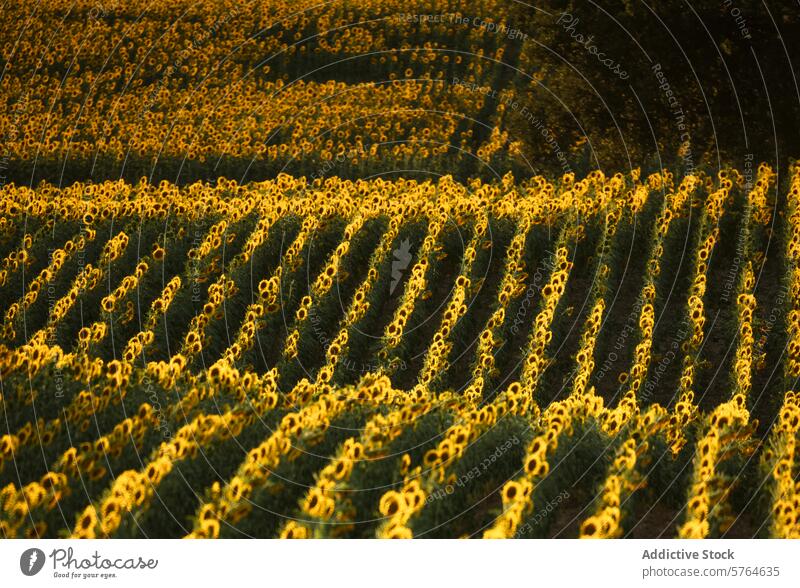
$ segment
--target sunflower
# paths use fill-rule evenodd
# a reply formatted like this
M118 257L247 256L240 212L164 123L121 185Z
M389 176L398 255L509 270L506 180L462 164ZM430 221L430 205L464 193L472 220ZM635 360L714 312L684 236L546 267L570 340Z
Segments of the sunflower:
M598 517L594 516L591 516L582 523L580 531L580 538L600 538L601 536L600 531L602 524Z
M201 520L201 531L204 537L211 538L218 538L220 530L220 522L215 518L207 518Z
M392 517L399 513L405 506L405 500L401 494L395 491L389 491L381 497L379 505L379 511L385 516Z
M334 477L338 480L342 480L347 478L352 470L352 461L345 458L343 458L336 461L334 465L334 469L333 473Z
M518 499L522 492L521 486L518 482L514 481L508 481L505 485L502 492L502 499L504 504L508 504L513 502Z
M392 525L382 534L382 538L391 539L413 539L413 533L410 528L403 525Z
M280 538L285 539L305 539L309 537L309 530L304 526L300 525L293 521L286 524L280 534Z

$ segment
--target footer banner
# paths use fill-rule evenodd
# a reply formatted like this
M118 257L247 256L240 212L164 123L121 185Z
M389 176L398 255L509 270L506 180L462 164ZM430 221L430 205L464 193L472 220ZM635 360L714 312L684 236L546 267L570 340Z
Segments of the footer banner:
M800 586L800 543L789 540L631 540L609 541L567 540L474 541L461 540L373 541L355 540L212 540L4 540L0 542L0 574L4 586L134 586L182 583L192 587L234 585L238 582L259 582L265 585L310 585L319 582L330 588L370 586L385 588L434 585L487 586L505 582L520 582L535 585L613 582L615 586L671 586L680 581L682 586Z

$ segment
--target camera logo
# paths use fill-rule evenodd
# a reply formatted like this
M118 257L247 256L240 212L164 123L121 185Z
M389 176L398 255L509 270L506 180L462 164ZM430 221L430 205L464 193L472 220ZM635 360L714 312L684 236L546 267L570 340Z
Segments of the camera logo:
M40 572L45 563L45 554L41 549L35 548L30 548L23 552L20 558L20 568L23 574L27 576L33 576Z

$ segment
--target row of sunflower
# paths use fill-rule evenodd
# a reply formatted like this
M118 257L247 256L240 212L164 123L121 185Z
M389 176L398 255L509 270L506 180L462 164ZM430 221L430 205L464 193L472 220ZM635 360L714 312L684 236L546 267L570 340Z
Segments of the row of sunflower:
M575 358L576 365L572 377L572 391L565 400L553 402L542 411L537 433L527 449L523 462L522 475L504 485L501 493L503 509L491 527L483 533L484 538L515 537L533 509L533 497L537 482L545 477L550 470L549 456L557 449L560 437L572 434L573 417L576 425L599 418L603 411L603 399L595 395L593 388L587 390L587 384L594 367L594 346L602 324L609 273L609 259L618 224L627 195L623 192L625 183L616 175L607 181L599 180L595 190L602 207L598 215L602 220L602 233L596 247L595 255L601 260L590 294L591 308L582 329L579 348ZM534 326L524 358L518 385L529 395L524 405L535 402L538 380L548 363L546 351L552 338L550 325L565 289L571 263L567 259L567 248L562 246L557 249L552 273L547 285L542 290L542 307L534 322ZM635 215L646 199L648 191L633 191L645 197L629 199L630 212ZM535 406L534 414L541 412Z
M800 538L800 484L797 480L798 463L797 454L797 445L800 440L800 399L796 391L797 380L800 373L800 273L798 262L800 258L800 168L795 165L787 198L785 259L787 264L785 280L788 293L786 302L787 320L787 335L786 356L783 365L785 391L782 404L768 441L767 447L760 455L760 470L764 475L769 507L767 523L769 526L770 536L778 538Z
M471 164L471 145L482 131L478 122L502 70L506 50L522 41L511 36L512 10L502 2L487 0L465 10L458 2L432 3L428 0L377 3L370 0L353 3L273 2L265 3L203 2L176 7L162 1L140 14L131 4L81 2L76 6L56 2L31 16L22 2L13 2L0 30L18 43L2 49L6 70L0 92L0 127L12 159L52 168L53 174L61 174L68 159L69 169L115 176L117 170L148 169L156 161L166 160L177 169L225 158L255 160L276 172L289 166L295 173L313 173L339 166L373 170L376 166L404 163L430 164L437 159L443 169L455 158ZM59 34L52 38L52 23L58 14ZM33 73L21 63L37 63Z
M760 166L755 186L748 192L746 205L739 234L744 267L741 273L737 293L738 341L732 374L732 393L729 401L716 407L703 424L705 431L695 450L694 467L686 509L686 519L679 529L679 536L686 538L704 538L711 533L724 535L735 521L728 499L733 486L739 478L741 471L723 472L724 461L732 457L738 459L750 455L755 449L751 436L753 427L747 407L752 383L754 342L752 317L757 303L753 292L756 282L753 270L753 260L758 244L754 239L753 228L768 223L771 215L765 213L769 191L774 182L774 172L767 166ZM742 182L741 176L732 180L720 174L723 187ZM702 288L694 294L702 297Z
M695 402L695 393L694 389L699 352L704 340L704 327L706 319L704 312L704 298L706 290L709 262L719 237L719 229L718 224L727 204L733 181L726 177L720 177L718 189L714 189L713 178L705 177L705 189L707 193L698 222L698 242L694 251L690 269L691 281L687 303L687 333L681 345L683 355L674 418L670 418L670 424L667 431L667 438L672 447L673 453L677 454L687 442L686 427L697 418L699 412Z
M604 423L609 432L627 435L619 446L599 488L596 509L581 524L581 537L592 538L620 537L623 533L623 522L630 513L630 496L642 485L642 476L637 470L637 464L640 458L648 452L652 437L664 428L667 412L659 405L653 405L642 414L639 399L641 386L645 382L650 363L655 322L656 285L661 269L661 261L664 251L664 241L668 233L672 220L683 212L686 204L699 183L699 179L691 175L684 178L676 192L671 192L663 198L659 214L655 222L649 244L650 248L642 289L639 296L638 342L635 348L630 370L621 375L621 399ZM671 185L659 178L650 177L648 183L652 189L668 189Z
M383 517L375 531L384 537L413 537L434 495L456 482L460 465L494 426L513 417L527 421L534 436L525 453L522 474L501 488L502 512L485 536L515 536L525 523L538 488L577 429L595 428L614 451L593 516L581 526L584 536L621 535L625 500L637 487L650 439L686 428L682 411L700 412L686 394L671 413L656 405L646 410L637 395L651 363L656 297L655 285L671 220L682 214L703 179L690 175L665 201L651 234L639 314L639 337L622 401L609 409L591 386L598 336L605 323L617 223L626 215L637 216L656 189L671 185L668 175L624 178L595 172L580 181L567 174L556 183L537 178L519 185L509 176L497 183L462 186L445 177L435 182L278 179L245 187L229 181L183 187L112 183L38 192L10 186L3 189L3 207L16 219L59 218L63 207L69 235L107 235L107 241L93 243L91 266L61 264L56 302L26 342L13 337L3 343L4 408L20 426L0 439L3 463L29 456L35 443L48 450L44 473L25 468L17 483L4 486L1 519L5 535L52 535L59 504L80 501L74 536L117 536L152 509L160 486L186 462L258 428L263 419L277 419L277 430L251 450L233 476L209 489L194 518L192 536L218 536L222 528L259 517L249 497L276 491L275 468L303 459L304 451L327 439L336 444L329 464L320 469L298 507L305 520L282 524L277 532L285 536L326 536L355 523L350 499L367 473L388 457L399 457L392 485L372 506ZM387 296L375 283L388 280L398 239L410 224L422 221L427 229L389 325L401 315L400 336L379 342L391 351L404 343L409 322L436 278L431 263L449 223L472 231L410 390L397 388L390 362L353 384L331 383L352 337L360 337L369 304ZM689 510L720 520L709 530L686 523L680 533L725 532L725 473L716 467L730 454L742 458L753 450L747 401L755 352L754 331L756 251L749 244L737 295L738 343L734 373L738 387L731 399L702 420L703 437L697 446ZM572 272L570 255L591 223L604 227L594 255L600 260L575 353L572 392L566 399L539 407L540 376L552 366L554 330ZM531 230L553 222L559 227L546 283L537 294L538 311L524 347L519 378L493 397L481 377L494 377L495 342L509 325L508 304L520 299L530 278L523 263ZM497 256L503 259L485 322L474 327L478 339L468 363L474 376L463 392L441 389L436 378L450 369L453 336L468 308L476 278L478 251L492 244L492 219L510 220L511 243ZM363 246L370 263L343 304L321 367L296 383L282 387L283 370L301 353L299 332L309 328L311 312L332 294L352 253ZM693 265L691 310L697 310L685 353L702 345L706 274L717 237L715 229L736 179L720 176L720 189L709 191ZM221 353L211 353L205 344L245 280L247 265L251 265L253 300ZM115 344L121 356L109 358L103 349L111 331L148 280L162 273L162 288L144 298L138 330ZM138 214L186 236L203 227L182 249L165 236L157 237L143 259L132 259ZM50 268L53 260L41 257L41 235L34 222L32 231L14 231L20 240L5 247L8 260ZM395 453L396 442L429 418L441 419L440 438L416 456ZM766 223L772 173L764 168L748 197L752 213L743 220L744 227ZM57 370L66 382L66 396L35 419L18 418L40 404L41 384ZM192 290L205 282L193 316L184 325L177 349L160 345ZM279 238L286 219L297 219L298 230L271 267L252 263ZM256 371L245 354L258 337L269 337L277 347L276 362ZM339 442L328 433L333 423L355 411L364 411L363 431ZM303 258L312 241L325 231L338 237L312 274ZM307 272L308 292L294 309L281 296L285 278ZM789 394L774 437L789 448L794 414ZM91 320L54 343L52 332L71 328L63 320L81 305ZM781 454L780 473L782 522L789 520L785 454ZM286 310L283 335L260 318ZM17 205L23 192L44 203L36 214ZM374 247L358 240L367 227L382 227ZM84 497L73 492L83 479L93 485ZM163 426L175 429L169 439L157 440ZM123 232L108 228L120 216ZM34 300L28 314L46 306ZM42 274L30 272L28 286Z
M595 344L602 325L608 291L609 265L614 239L622 212L618 203L613 199L608 202L603 213L603 229L594 253L600 261L589 296L590 309L583 325L571 380L572 390L565 400L552 403L558 408L573 410L576 423L590 419L601 419L604 414L603 399L596 395L593 388L588 388L589 379L594 369ZM492 527L484 532L484 538L515 537L534 508L533 500L537 483L549 473L551 465L549 459L557 448L560 436L571 434L573 415L563 409L551 414L549 406L543 413L545 425L529 446L523 463L523 475L505 485L502 492L503 510ZM534 394L539 374L529 375L524 366L521 381ZM649 191L632 190L645 197L632 199L631 213L636 214L645 201ZM542 312L548 312L546 320L552 321L554 306L548 299L547 286L542 293L545 298L545 307ZM545 340L539 344L542 352L550 338L543 338L541 330L535 330L532 336ZM610 194L622 200L622 186L617 182ZM537 364L546 369L544 358L541 354ZM537 329L545 322L540 322L541 312L535 322Z

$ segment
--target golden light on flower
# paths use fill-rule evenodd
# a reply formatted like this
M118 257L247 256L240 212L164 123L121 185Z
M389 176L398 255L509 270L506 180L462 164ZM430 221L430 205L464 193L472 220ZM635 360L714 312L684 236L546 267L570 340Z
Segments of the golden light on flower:
M785 221L784 261L771 261L787 278L784 380L800 372L800 173L795 173L784 212L772 202L773 173L764 167L748 194L733 170L717 181L699 173L679 182L670 174L591 175L485 181L304 178L285 175L246 186L224 179L216 184L82 183L65 188L7 186L0 196L5 216L29 203L42 209L32 216L75 227L48 257L41 256L43 233L20 231L0 262L4 289L25 279L23 292L3 307L1 370L4 410L29 410L58 370L66 394L58 413L21 416L0 438L0 465L7 467L39 444L53 452L46 471L20 487L0 488L3 533L17 537L63 532L48 521L67 495L80 503L68 515L74 537L116 537L136 533L131 521L148 522L181 476L198 476L205 456L240 441L246 449L225 477L197 487L199 501L186 532L193 538L226 536L241 523L248 528L280 498L286 519L269 532L286 538L368 535L397 538L418 536L440 511L469 507L476 489L492 487L487 538L535 535L545 528L525 524L548 514L550 491L572 473L562 460L586 433L607 448L580 523L580 536L611 538L628 534L635 494L660 482L647 476L659 449L686 458L688 475L678 530L680 537L719 536L733 520L731 460L754 456L769 488L767 526L772 537L797 536L796 438L800 423L797 394L787 389L764 442L754 437L753 390L776 332L764 333L765 292L757 277L765 258L763 243L773 219ZM714 315L722 303L716 299L719 251L732 244L720 220L742 205L740 270L730 288L731 363L720 375L728 397L708 408L701 398ZM669 296L687 324L686 336L672 343L664 335L665 285L675 276L673 241L694 213L683 269L686 281ZM640 272L626 300L614 298L620 250L635 221ZM264 147L266 156L310 154L316 146L305 130ZM354 136L345 128L323 150L362 162L371 148L349 152ZM286 96L292 104L332 94L338 86L310 83ZM498 454L493 435L524 422L526 435ZM400 126L416 137L436 138L439 129L413 125L407 117ZM157 238L140 244L132 228L143 220ZM676 388L668 408L654 402L653 389ZM364 500L362 490L380 472L381 491ZM394 291L389 293L394 265L410 256ZM303 471L304 486L289 489L285 472ZM75 489L82 479L93 489L82 503ZM506 148L502 135L495 134L485 152ZM419 100L431 83L409 89L408 99ZM200 139L195 154L202 156L210 138ZM379 98L392 105L397 87ZM255 149L244 134L238 150ZM626 334L614 348L622 317ZM667 377L657 370L667 355ZM612 348L620 357L603 364Z

